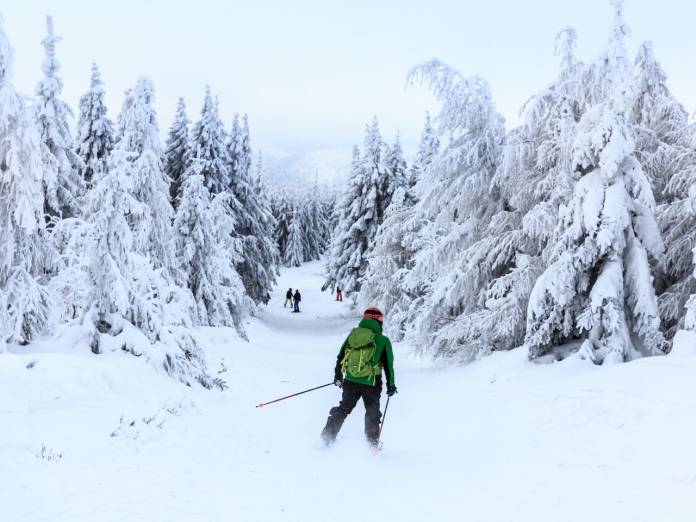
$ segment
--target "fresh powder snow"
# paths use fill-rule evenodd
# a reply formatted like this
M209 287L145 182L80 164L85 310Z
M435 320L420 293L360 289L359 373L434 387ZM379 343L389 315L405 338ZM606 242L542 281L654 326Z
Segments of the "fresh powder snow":
M232 31L214 31L209 8L187 9L188 38L173 40L175 17L157 25L147 8L129 22L129 42L110 37L129 0L103 22L88 11L28 22L18 15L25 3L4 6L13 43L0 20L0 427L0 522L185 521L337 521L692 522L696 515L696 123L671 89L675 50L659 41L633 42L629 24L669 5L624 7L624 0L606 0L607 24L587 13L595 30L546 23L567 9L531 1L513 17L515 49L498 39L490 46L459 46L442 27L443 48L403 23L411 13L427 10L432 24L447 13L421 1L388 17L393 32L370 32L369 44L408 91L432 96L428 104L401 111L375 101L383 81L376 75L363 91L358 80L366 75L355 34L338 36L353 10L315 21L303 49L281 67L258 51L280 49L267 37L281 29L266 5L261 26L244 20L255 7L218 10ZM334 62L348 72L351 95L311 79L310 70L326 72ZM139 20L148 22L148 43L116 63L102 47L135 43ZM497 47L518 53L524 66L489 71ZM400 31L414 44L394 52L379 39ZM520 118L510 118L503 86L520 92ZM320 34L327 29L358 61L340 58ZM521 50L536 32L548 41L547 55ZM397 59L402 52L410 65L426 57L434 48L454 61L432 58L410 69ZM332 438L351 400L363 396L334 442ZM278 156L278 143L268 143L270 125L280 141L301 147ZM469 27L485 27L481 13L467 8ZM297 106L301 121L283 121L286 105ZM302 135L311 126L325 131L310 144ZM331 143L330 133L347 133L356 141ZM555 42L556 71L543 69ZM238 42L244 28L264 40ZM195 26L224 39L196 38ZM256 65L252 76L239 67L240 59ZM659 24L647 17L649 33L659 37ZM402 122L424 122L416 151L417 129ZM41 63L21 43L28 36ZM267 112L244 95L253 91ZM386 394L375 375L384 369ZM382 423L374 405L381 393ZM191 99L191 81L201 99ZM599 48L587 55L586 41Z
M230 328L199 328L193 333L204 347L210 369L230 387L223 392L185 386L119 349L94 356L75 330L65 330L55 341L18 349L0 356L0 414L5 428L0 436L2 519L59 522L144 520L257 521L351 521L356 519L413 521L436 520L536 521L540 520L691 521L696 510L696 440L693 436L696 400L696 335L681 331L672 354L606 367L573 358L549 366L530 363L522 350L498 353L461 368L444 368L411 356L408 345L394 344L397 393L390 402L383 434L384 450L375 457L363 440L363 408L360 404L346 422L333 449L323 449L318 438L330 408L338 403L340 392L333 386L262 408L255 404L332 381L336 354L344 337L358 319L347 303L337 303L331 295L318 291L323 281L322 265L316 262L284 270L270 302L248 326L249 343ZM293 314L281 305L288 287L302 291L302 313Z

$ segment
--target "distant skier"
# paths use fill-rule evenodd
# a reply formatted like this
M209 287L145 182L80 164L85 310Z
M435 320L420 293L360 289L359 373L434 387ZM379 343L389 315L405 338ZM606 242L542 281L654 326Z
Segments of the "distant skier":
M343 296L342 291L340 287L337 287L336 290L336 301L341 301L343 300Z
M293 295L292 288L290 288L286 293L286 298L284 304L284 309L289 303L292 309L293 303Z
M293 312L298 313L300 312L299 305L299 304L301 300L301 296L300 292L296 288L293 298L294 307Z
M335 370L334 384L343 389L341 401L337 407L332 408L321 436L327 446L332 445L345 420L361 397L365 408L365 435L369 444L377 446L381 416L380 407L380 397L382 389L382 371L384 371L387 383L387 394L389 398L397 392L394 375L392 346L389 338L382 334L382 312L376 308L368 308L364 313L358 327L353 329L344 342L338 355Z

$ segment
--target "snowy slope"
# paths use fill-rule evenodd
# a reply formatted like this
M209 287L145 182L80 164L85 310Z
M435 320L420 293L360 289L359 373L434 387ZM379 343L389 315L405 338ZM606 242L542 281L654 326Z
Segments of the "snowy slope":
M339 390L331 387L257 410L256 403L331 381L336 351L355 318L348 307L319 292L321 266L317 263L285 271L271 303L249 327L250 343L242 342L231 329L203 329L196 333L208 348L210 368L229 383L226 393L188 388L156 373L139 359L122 353L94 356L82 349L29 347L26 354L0 354L0 521L313 521L550 521L693 521L696 514L696 339L683 334L673 355L609 367L595 367L573 358L555 365L531 365L521 351L497 354L461 369L442 369L409 357L405 346L395 345L398 394L392 399L384 430L385 450L375 458L362 442L362 405L349 417L333 450L320 449L318 437L329 409L338 402ZM282 296L289 285L303 293L302 314L292 314L282 307Z

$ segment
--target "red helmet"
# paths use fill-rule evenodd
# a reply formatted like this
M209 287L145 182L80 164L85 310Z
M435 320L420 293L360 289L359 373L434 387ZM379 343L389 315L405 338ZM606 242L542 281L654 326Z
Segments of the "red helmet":
M367 318L374 319L380 322L381 323L383 319L383 315L381 311L377 308L375 307L371 307L367 309L366 309L363 314L363 318Z

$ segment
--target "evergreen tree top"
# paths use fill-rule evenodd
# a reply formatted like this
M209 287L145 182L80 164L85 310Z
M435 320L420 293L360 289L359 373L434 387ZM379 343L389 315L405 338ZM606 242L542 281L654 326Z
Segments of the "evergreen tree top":
M60 65L56 55L56 44L62 39L54 34L54 27L52 17L48 16L46 18L47 36L43 38L41 43L44 48L44 59L42 65L42 69L44 73L44 78L37 83L36 90L36 95L40 97L45 105L53 105L53 107L47 111L45 117L51 119L60 125L64 122L60 121L66 114L72 114L71 110L67 104L58 100L63 88L62 80L59 75L60 69ZM67 132L67 126L64 131L61 128L61 132Z
M218 116L219 103L215 100L213 96L209 85L206 85L206 87L204 99L203 106L200 113L202 120L207 122L205 123L209 123L215 120Z
M104 101L105 95L104 86L98 66L93 62L89 90L80 97L79 106L79 118L77 130L77 152L80 156L84 165L80 170L85 181L89 186L96 171L105 171L105 163L113 145L113 124L107 116L107 109Z
M230 172L229 167L230 161L229 152L226 145L226 135L223 124L219 116L218 105L213 98L210 88L206 85L206 92L200 118L194 125L191 134L191 159L201 164L200 168L209 189L212 193L217 194L228 189L230 182Z
M95 92L104 93L103 82L101 75L98 65L96 63L92 63L91 69L90 86L91 91Z
M47 15L46 20L47 36L42 39L42 44L45 51L45 57L42 66L42 70L47 77L57 79L56 85L58 94L62 89L62 82L56 77L60 69L60 65L56 57L56 45L63 39L54 34L54 29L53 18Z
M559 57L561 62L560 66L562 73L574 71L578 63L575 53L577 38L577 31L572 27L568 26L564 28L557 34L555 44L555 55Z
M626 38L630 36L630 29L624 20L623 7L623 0L612 0L614 11L614 17L607 46L603 55L600 59L603 64L604 73L603 78L607 85L605 89L605 95L615 109L620 113L625 114L633 97L634 86L630 63L626 46Z
M493 102L490 86L486 80L478 76L465 77L452 67L436 59L434 59L413 68L408 75L408 82L412 84L417 82L427 84L442 104L437 120L439 124L439 134L449 138L443 160L450 165L451 170L456 169L463 165L468 165L474 169L480 166L494 167L497 163L505 137L504 119L497 111Z
M644 94L649 93L668 97L672 95L666 85L667 76L658 61L655 59L653 45L653 41L645 41L640 46L635 60L635 64L638 87L640 94Z
M168 142L167 151L180 146L187 141L188 133L188 127L190 121L186 113L186 107L184 99L180 97L178 100L174 119L170 127L168 138Z
M148 77L140 77L132 91L127 91L119 118L119 148L139 154L146 150L154 151L159 155L161 151L161 146L156 112L153 106L155 95L153 82Z

